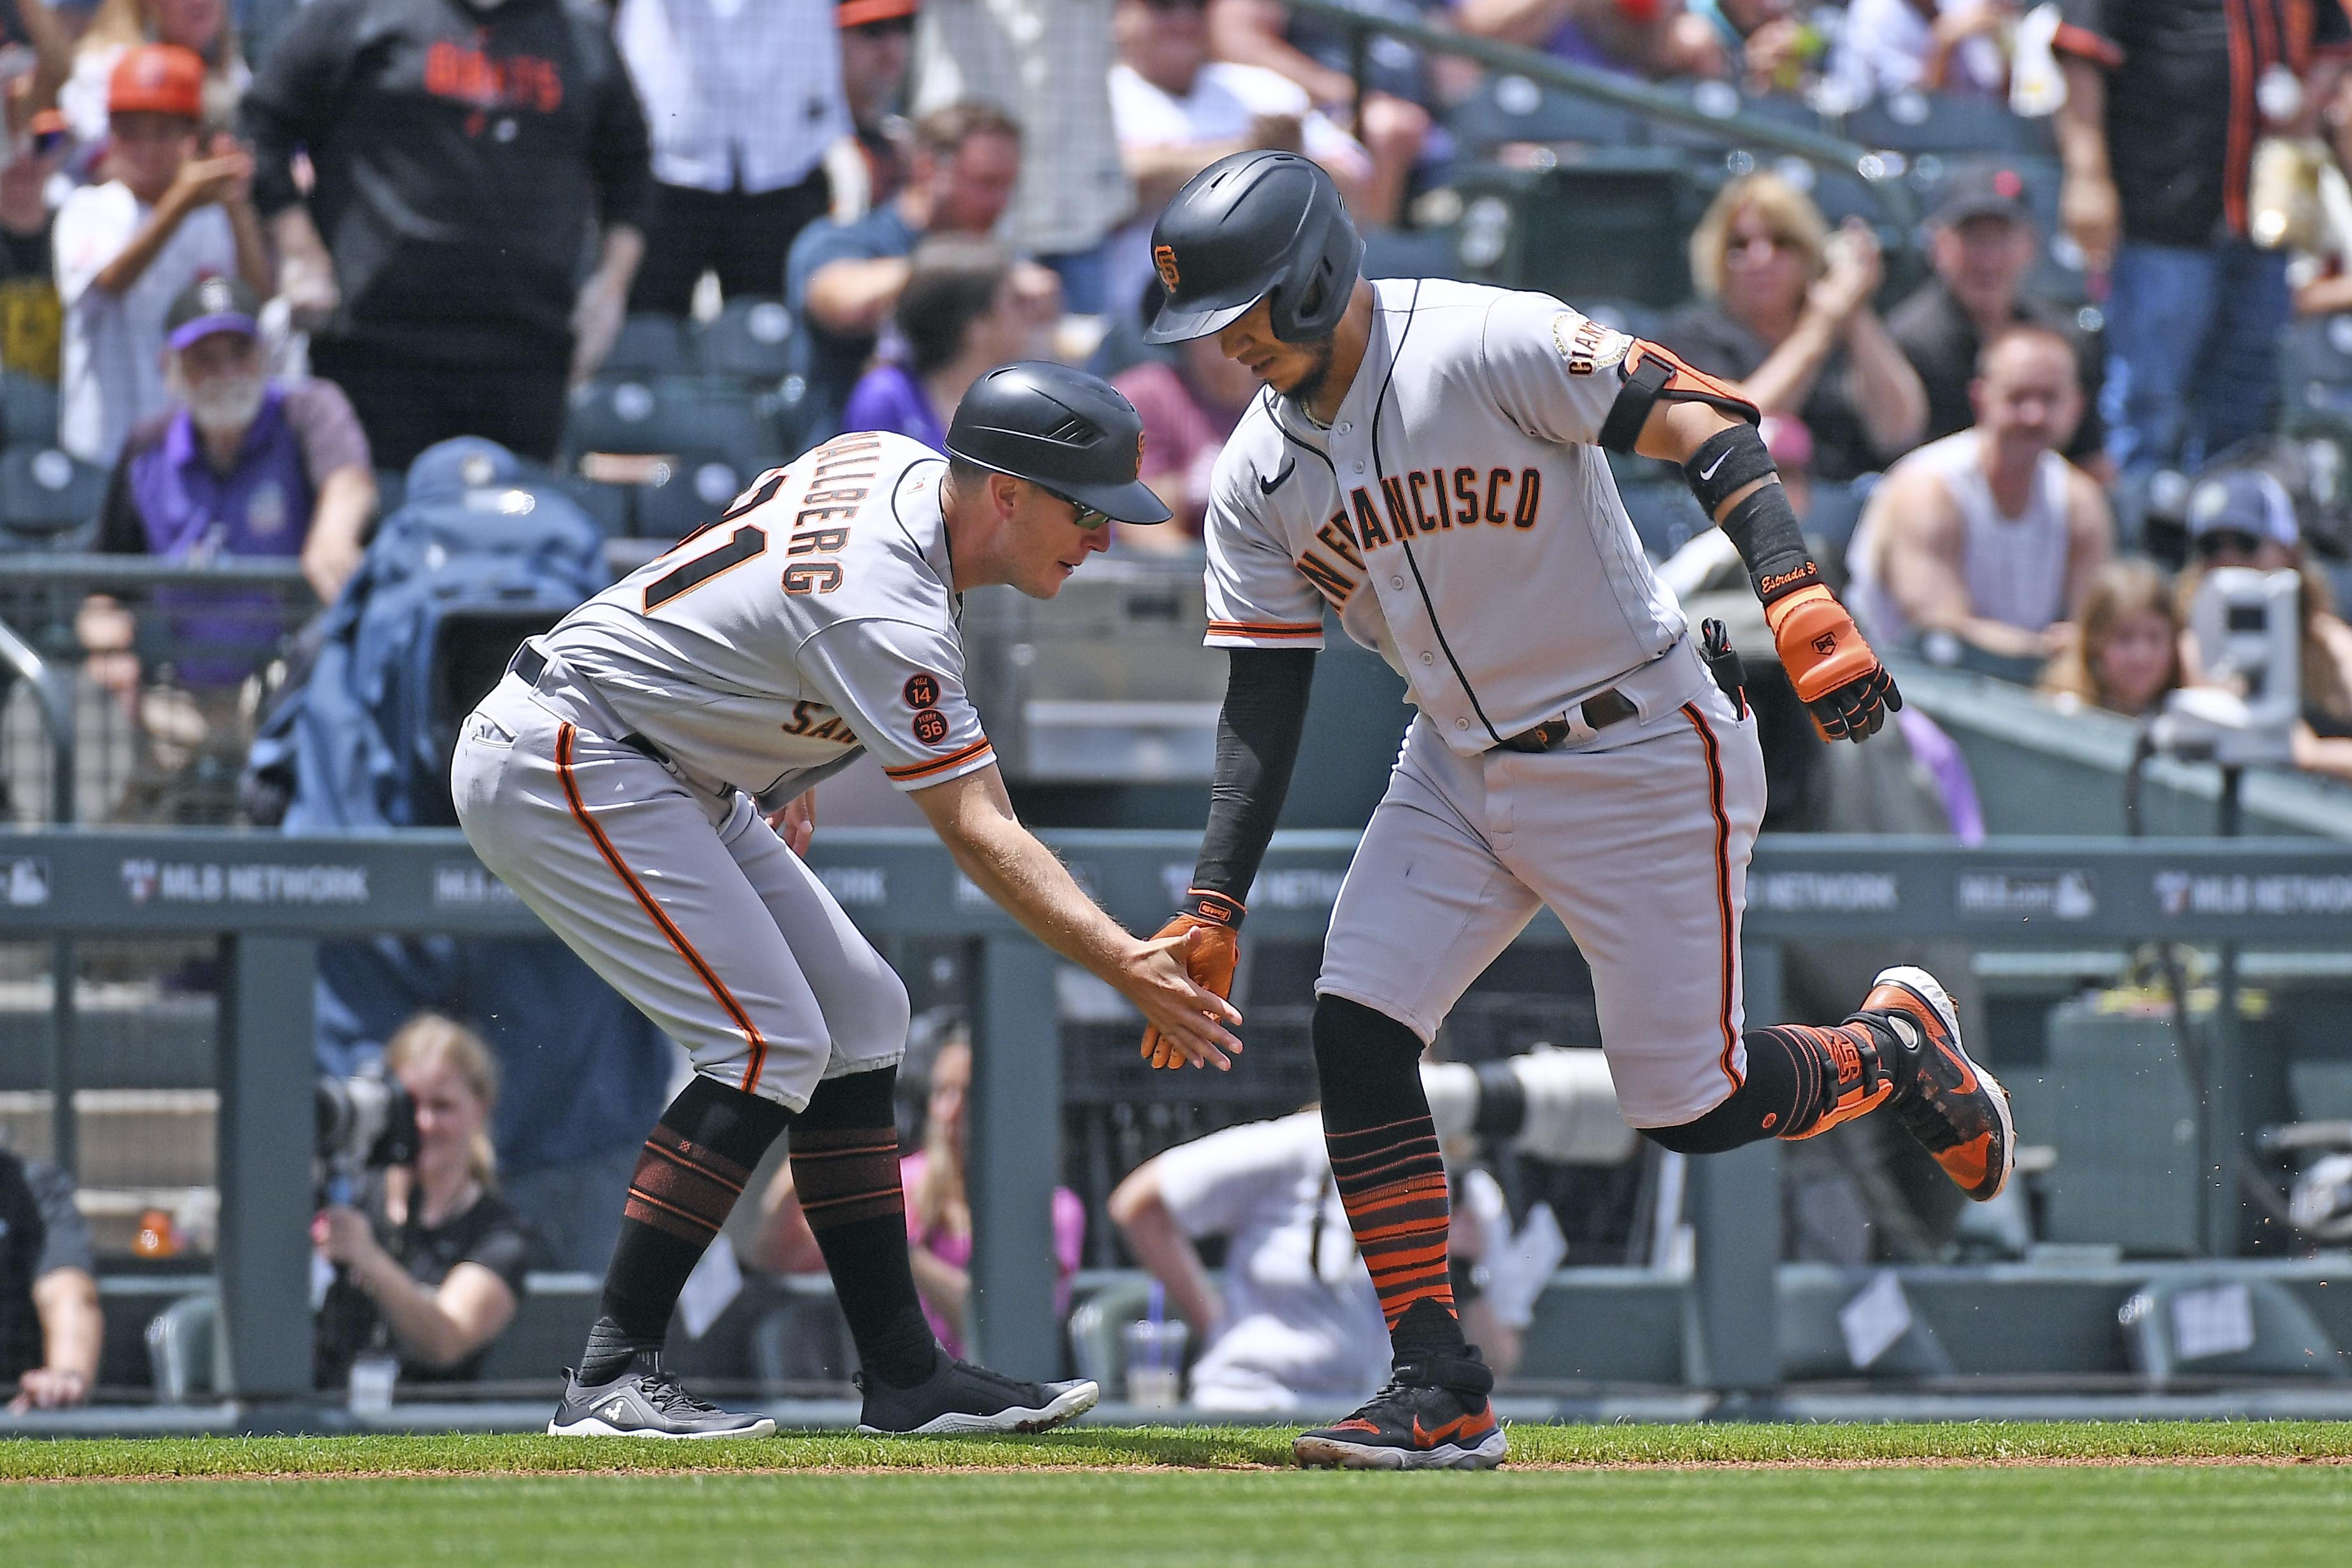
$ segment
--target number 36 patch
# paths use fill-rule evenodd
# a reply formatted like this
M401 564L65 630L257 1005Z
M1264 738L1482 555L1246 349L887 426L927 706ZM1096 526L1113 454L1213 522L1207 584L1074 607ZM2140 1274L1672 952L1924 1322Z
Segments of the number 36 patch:
M912 732L918 742L927 745L934 745L945 739L950 731L950 722L939 710L927 708L916 713L912 726Z

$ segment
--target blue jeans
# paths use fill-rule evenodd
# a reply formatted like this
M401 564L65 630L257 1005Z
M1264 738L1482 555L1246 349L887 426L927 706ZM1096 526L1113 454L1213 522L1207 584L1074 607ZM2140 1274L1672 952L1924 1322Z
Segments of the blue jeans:
M1101 314L1109 308L1108 290L1110 283L1109 242L1108 238L1085 250L1037 256L1036 261L1055 271L1061 280L1065 310L1077 314Z
M2277 340L2292 311L2284 255L2234 237L2200 249L2125 243L2116 256L2106 312L2106 373L2100 406L2109 426L2108 451L2121 475L2133 479L2167 466L2193 473L2210 455L2270 428L2274 404Z

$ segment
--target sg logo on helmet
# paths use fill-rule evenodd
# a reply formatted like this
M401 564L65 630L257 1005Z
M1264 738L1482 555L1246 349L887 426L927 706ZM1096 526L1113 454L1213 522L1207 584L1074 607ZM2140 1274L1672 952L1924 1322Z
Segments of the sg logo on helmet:
M1161 244L1155 247L1153 252L1154 266L1163 287L1171 294L1178 290L1180 279L1175 255L1171 245Z

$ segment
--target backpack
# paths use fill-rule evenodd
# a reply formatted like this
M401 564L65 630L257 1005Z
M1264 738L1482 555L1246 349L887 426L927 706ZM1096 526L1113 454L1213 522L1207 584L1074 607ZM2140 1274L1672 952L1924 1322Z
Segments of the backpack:
M359 569L325 616L309 677L271 712L252 747L250 773L286 792L285 829L293 832L457 824L447 780L457 726L499 679L521 639L551 628L565 614L610 583L599 525L561 489L533 480L512 457L491 443L468 438L453 464L445 443L417 458L404 503L380 524Z

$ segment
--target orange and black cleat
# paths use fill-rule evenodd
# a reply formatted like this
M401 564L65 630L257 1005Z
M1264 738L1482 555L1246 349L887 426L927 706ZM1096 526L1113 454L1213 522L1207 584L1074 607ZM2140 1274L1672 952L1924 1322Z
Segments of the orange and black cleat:
M1390 1383L1348 1419L1300 1434L1294 1441L1294 1455L1302 1468L1492 1469L1507 1456L1507 1441L1489 1399L1494 1378L1473 1346L1454 1353L1396 1365Z
M1924 969L1905 964L1881 972L1860 1011L1900 1039L1902 1049L1887 1053L1895 1088L1890 1101L1892 1112L1968 1196L1981 1203L2000 1193L2014 1165L2015 1140L2008 1091L1966 1053L1955 1006L1938 982Z

